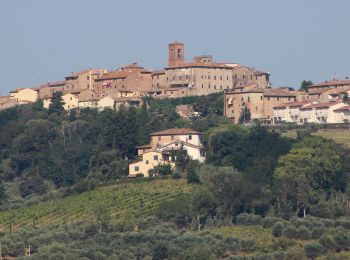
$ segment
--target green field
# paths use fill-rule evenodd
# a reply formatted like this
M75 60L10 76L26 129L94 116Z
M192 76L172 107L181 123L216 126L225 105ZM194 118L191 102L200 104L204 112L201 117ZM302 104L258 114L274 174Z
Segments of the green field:
M92 214L93 208L97 205L102 205L110 213L113 222L126 212L136 218L152 215L160 201L168 200L182 192L186 193L192 190L193 186L187 185L185 180L155 180L155 181L120 184L99 188L93 191L67 197L63 199L42 203L37 205L21 209L6 211L0 213L0 230L5 231L13 230L28 227L44 226L50 224L73 223L79 221L93 221Z
M347 146L350 146L350 131L329 130L325 131L326 130L320 130L317 132L312 134L314 135L323 137L327 139L331 139L335 141L335 142L339 144L343 144ZM288 132L284 133L283 132L283 136L291 137L292 138L296 138L297 135L296 130L289 130Z

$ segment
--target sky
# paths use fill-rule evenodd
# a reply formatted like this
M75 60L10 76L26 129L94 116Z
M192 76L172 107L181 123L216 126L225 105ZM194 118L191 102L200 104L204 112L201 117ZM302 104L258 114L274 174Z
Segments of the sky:
M174 1L160 0L30 0L1 0L0 13L0 96L17 87L36 87L43 83L59 81L72 72L81 70L91 67L113 69L135 62L149 69L161 69L167 65L167 44L176 40L185 43L185 59L189 62L194 55L210 54L219 62L235 62L271 73L271 82L274 87L281 86L298 87L303 79L321 82L334 78L342 79L350 75L350 21L349 17L350 1L346 0L181 0Z

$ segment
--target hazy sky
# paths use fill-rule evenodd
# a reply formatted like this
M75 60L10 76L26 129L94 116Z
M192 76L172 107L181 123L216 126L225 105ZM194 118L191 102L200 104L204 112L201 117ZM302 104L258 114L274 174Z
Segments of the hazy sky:
M91 67L100 67L112 69L135 61L147 68L160 69L167 65L167 44L175 40L185 43L185 52L186 60L191 60L193 55L211 54L216 61L236 62L270 72L272 85L277 86L297 86L304 78L318 82L333 78L344 78L350 75L350 0L179 0L175 1L161 0L42 0L1 0L0 15L0 94L5 94L14 87L36 86L42 83L58 81L71 72Z

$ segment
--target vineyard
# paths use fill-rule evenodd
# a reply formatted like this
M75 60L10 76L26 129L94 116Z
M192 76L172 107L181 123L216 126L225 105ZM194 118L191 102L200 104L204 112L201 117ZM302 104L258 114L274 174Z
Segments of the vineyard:
M14 230L29 227L45 226L50 224L71 223L79 221L93 221L92 216L93 207L97 205L103 206L109 213L114 222L126 212L133 217L138 218L152 215L159 202L170 199L180 193L186 193L192 191L192 186L186 184L185 180L157 180L151 182L129 183L110 186L99 188L93 191L71 196L60 200L56 200L21 209L6 211L0 213L0 230L5 231Z

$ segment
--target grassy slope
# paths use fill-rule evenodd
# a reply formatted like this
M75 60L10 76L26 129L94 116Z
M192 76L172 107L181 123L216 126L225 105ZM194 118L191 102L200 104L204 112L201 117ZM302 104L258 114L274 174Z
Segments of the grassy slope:
M327 139L333 139L336 143L343 144L350 146L350 131L333 131L331 130L325 131L320 130L316 133L313 134L319 136L326 138ZM290 130L282 135L293 138L296 138L296 130Z
M186 183L185 180L155 180L157 181L120 184L99 188L93 191L67 197L63 199L42 203L26 208L0 212L0 230L7 231L11 228L16 229L32 226L42 226L50 224L71 223L78 221L92 221L92 210L95 205L102 205L108 209L113 221L116 220L127 211L135 217L141 217L151 215L154 211L159 202L169 199L182 192L189 192L194 188Z

